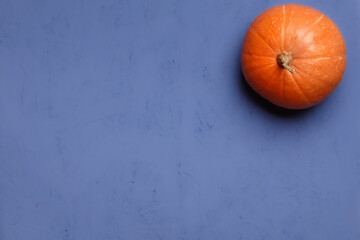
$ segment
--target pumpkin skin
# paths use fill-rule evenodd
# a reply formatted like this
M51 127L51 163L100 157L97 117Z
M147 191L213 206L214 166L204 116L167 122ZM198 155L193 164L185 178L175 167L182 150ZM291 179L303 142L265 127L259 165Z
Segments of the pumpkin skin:
M294 4L289 4L274 7L267 10L260 15L253 21L246 34L242 49L241 62L243 74L249 85L260 95L274 104L284 108L293 109L301 109L308 108L317 104L325 98L337 87L341 80L346 67L346 50L344 40L336 25L327 17L320 12L312 8Z

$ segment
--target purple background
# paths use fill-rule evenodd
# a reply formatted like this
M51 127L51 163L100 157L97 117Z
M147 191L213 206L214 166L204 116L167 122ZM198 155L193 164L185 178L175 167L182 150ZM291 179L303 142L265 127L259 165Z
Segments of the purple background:
M297 1L321 11L335 22L344 36L347 46L347 68L341 84L327 100L308 111L289 112L274 107L254 94L242 79L239 58L244 35L252 20L264 10L284 1L252 0L92 0L0 0L0 240L41 239L113 239L130 240L159 239L314 240L360 240L360 169L359 46L360 4L358 0Z

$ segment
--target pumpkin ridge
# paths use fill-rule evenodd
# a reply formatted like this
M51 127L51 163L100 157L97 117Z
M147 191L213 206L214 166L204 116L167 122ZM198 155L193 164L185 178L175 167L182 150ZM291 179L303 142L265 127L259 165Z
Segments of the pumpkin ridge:
M285 25L286 18L285 5L283 5L283 19L284 17L282 28L282 46L280 46L284 49L282 50L285 50L285 27L286 23Z
M308 103L312 104L312 102L309 97L308 97L300 86L295 78L290 74L291 75L289 75L292 80L293 80L300 91L306 99L308 102Z
M277 70L278 69L274 68L270 65L266 65L261 67L258 69L264 70L266 68L270 68L268 69L272 72L271 73L267 74L271 76L272 75L276 74ZM263 89L267 89L271 83L272 82L267 81L269 82L265 82L264 86L263 84ZM244 73L243 72L245 79L247 79ZM255 85L258 85L258 83L255 83ZM262 95L262 93L258 93L261 95ZM262 81L261 79L260 81Z
M248 55L256 57L269 58L273 59L273 57L261 55L257 55L250 53L246 52L241 53L247 55Z
M307 73L303 71L298 69L298 75L301 77L303 75L311 77L316 80L318 80L314 82L319 83L321 83L322 86L321 87L331 88L333 87L328 87L331 86L335 86L333 85L325 82L320 80L321 79L315 78ZM330 85L328 86L326 85Z
M324 18L325 15L324 14L320 14L322 15L317 19L316 19L312 25L307 28L305 34L301 37L304 38L310 33L310 32L313 27ZM297 36L293 44L292 43L292 47L290 51L291 53L293 50L294 46L296 46L298 41L299 37Z
M286 82L285 79L285 75L284 77L285 71L281 71L281 76L280 74L281 82L281 93L280 98L284 98L285 83Z
M259 70L263 70L268 68L272 68L273 67L271 63L267 64L265 64L256 68Z
M300 46L302 47L298 47L295 51L294 49L294 54L296 51L296 55L298 55L298 52L306 51L306 47L305 49L304 46ZM323 32L322 38L327 39L331 38L331 36L328 36L332 34L330 33L332 32L328 31L324 33ZM334 26L335 28L340 34L341 35L340 31L337 27L336 25ZM346 48L343 54L343 56L346 56ZM304 37L306 37L309 33L310 32L307 32ZM335 56L329 56L332 57L337 57ZM341 54L340 52L339 54Z
M329 60L335 58L342 59L345 55L341 56L337 56L325 57L318 57L310 58L312 57L308 58L302 58L296 57L296 60Z
M258 31L256 28L251 25L250 28L254 30L255 32L266 45L270 47L269 48L273 50L274 53L278 52L265 40L265 39Z
M334 87L336 86L338 86L324 81L316 77L315 77L308 73L304 71L300 68L298 66L294 65L294 69L295 67L298 73L298 75L305 75L310 77L316 80L318 81L316 82L321 82L322 84L329 85Z

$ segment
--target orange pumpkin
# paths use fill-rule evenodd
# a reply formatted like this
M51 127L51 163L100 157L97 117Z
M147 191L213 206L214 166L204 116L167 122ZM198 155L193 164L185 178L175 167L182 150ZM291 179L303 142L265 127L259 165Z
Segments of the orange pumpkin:
M249 28L244 41L241 58L243 74L249 85L259 94L276 105L291 109L302 109L310 107L318 103L328 96L339 84L345 70L346 62L346 55L345 43L339 30L331 20L320 12L312 8L293 4L273 7L264 12L255 19Z

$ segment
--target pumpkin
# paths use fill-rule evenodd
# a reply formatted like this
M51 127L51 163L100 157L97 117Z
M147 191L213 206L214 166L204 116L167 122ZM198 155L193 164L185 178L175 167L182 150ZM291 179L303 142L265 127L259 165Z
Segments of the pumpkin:
M344 39L337 27L330 19L320 12L312 8L294 4L289 4L274 7L267 10L260 15L253 21L246 34L243 45L241 56L242 71L247 82L260 95L274 104L284 108L293 109L301 109L308 108L317 104L325 98L337 87L341 80L346 67L346 52Z

